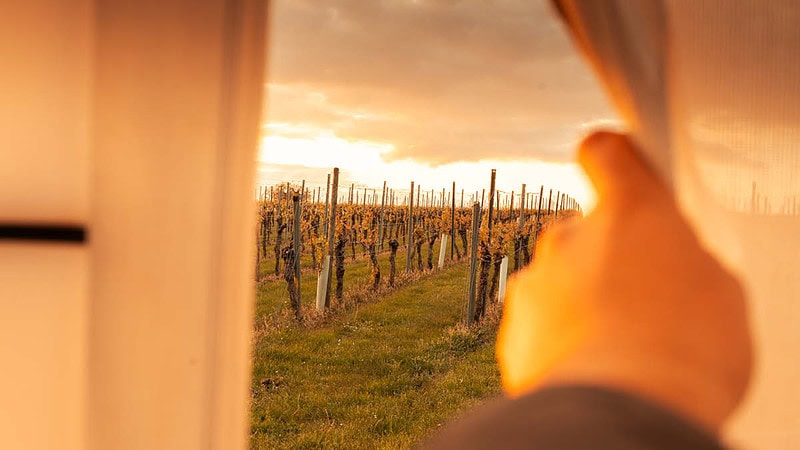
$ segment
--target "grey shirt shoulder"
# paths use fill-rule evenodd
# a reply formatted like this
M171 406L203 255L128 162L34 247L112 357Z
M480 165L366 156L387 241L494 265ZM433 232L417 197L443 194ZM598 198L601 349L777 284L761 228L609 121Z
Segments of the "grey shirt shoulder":
M427 449L516 449L558 450L590 449L600 450L724 450L718 440L684 419L657 405L637 397L613 390L583 386L567 386L544 389L516 400L502 399L494 401L467 417L447 427L423 447Z

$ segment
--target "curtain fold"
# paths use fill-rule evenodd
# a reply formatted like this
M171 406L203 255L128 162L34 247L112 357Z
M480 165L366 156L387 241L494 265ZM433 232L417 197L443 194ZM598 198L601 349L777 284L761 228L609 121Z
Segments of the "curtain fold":
M622 0L586 1L564 0L555 2L576 43L595 70L644 155L671 185L683 210L706 246L740 277L748 292L757 348L756 374L748 397L727 431L730 441L747 447L771 449L795 448L800 439L800 358L796 358L800 342L800 193L800 29L800 4L789 0L626 1Z
M254 289L252 281L254 206L252 195L265 78L267 9L265 0L145 1L97 0L93 139L91 277L88 420L90 449L242 449L248 444L250 349Z
M0 116L3 142L0 151L0 357L5 362L0 377L0 449L244 449L248 444L250 357L253 300L252 261L255 206L252 200L266 64L267 0L141 0L36 0L4 4L0 22ZM88 240L78 239L79 230L88 230Z

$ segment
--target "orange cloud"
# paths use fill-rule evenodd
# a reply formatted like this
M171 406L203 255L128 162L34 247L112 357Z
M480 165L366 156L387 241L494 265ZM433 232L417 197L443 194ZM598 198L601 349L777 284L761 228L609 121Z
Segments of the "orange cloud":
M388 160L409 159L435 164L486 159L505 160L534 159L566 162L571 156L575 142L584 131L581 124L613 116L596 84L577 56L546 1L502 0L479 2L437 0L373 1L351 0L293 0L274 3L267 121L308 130L325 130L347 140L361 140L392 145L394 150L383 155Z

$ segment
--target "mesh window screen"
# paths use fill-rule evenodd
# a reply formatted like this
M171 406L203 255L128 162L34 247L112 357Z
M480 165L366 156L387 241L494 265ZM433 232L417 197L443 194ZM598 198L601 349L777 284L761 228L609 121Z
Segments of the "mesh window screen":
M611 97L653 165L671 182L684 210L708 247L740 276L749 293L758 354L755 378L746 403L727 431L730 442L750 448L779 449L800 448L800 280L800 66L800 3L789 0L696 0L637 2L611 0L600 2L561 2L576 40L604 82Z

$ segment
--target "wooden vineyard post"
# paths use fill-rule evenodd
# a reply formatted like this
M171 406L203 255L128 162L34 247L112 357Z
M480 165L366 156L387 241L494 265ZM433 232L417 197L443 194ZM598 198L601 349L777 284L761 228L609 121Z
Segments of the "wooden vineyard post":
M301 237L301 229L300 224L302 215L300 197L296 192L292 197L293 205L294 220L293 227L293 248L294 252L295 288L299 298L300 292L301 270L300 257L300 251L301 247L300 243Z
M461 194L460 207L463 208L464 208L464 190L462 187Z
M328 269L327 278L327 283L325 287L324 302L324 307L326 308L330 307L330 293L332 274L332 260L334 252L334 247L336 224L336 212L338 197L338 189L339 169L334 167L333 176L333 181L330 199L331 197L330 222L328 228L328 252L326 259L327 265Z
M536 219L534 227L533 255L535 260L536 254L536 248L538 240L538 236L541 225L540 219L543 200L543 186L541 186L539 195L538 199L538 203L536 215Z
M496 197L496 201L495 213L493 217L495 221L499 219L501 208L500 196L499 192L495 193Z
M477 252L479 235L481 208L479 203L475 202L473 205L472 229L469 274L466 319L467 325L473 324L476 302L476 286L477 264Z
M559 206L563 206L562 207L564 206L559 203L561 203L561 199L562 195L558 190L556 197L555 213L555 217L558 217L559 207Z
M517 227L517 232L515 236L514 252L514 271L518 270L524 266L520 253L522 251L522 247L525 245L526 239L523 235L524 231L525 217L525 210L527 201L526 192L526 184L522 184L522 187L519 208L520 209Z
M550 189L549 192L548 202L547 209L547 215L549 216L552 211L551 205L552 199L552 189Z
M414 189L414 183L412 180L411 184L411 188L409 198L409 211L407 221L407 237L406 242L407 246L407 250L406 273L409 273L411 269L412 250L413 240L413 221Z
M559 192L556 192L556 203L555 212L555 216L558 217L558 211L559 201L561 198L561 191L557 191Z
M514 219L514 203L515 193L513 190L511 193L510 199L510 203L508 207L509 211L509 219L512 220Z
M452 202L451 207L451 211L450 244L450 259L453 260L455 259L455 222L455 207L456 203L455 198L455 180L452 183L452 193L451 198ZM462 203L463 201L463 189L462 191Z
M326 237L328 234L329 207L330 193L331 173L327 173L326 192L324 212L324 216L323 233Z
M541 212L543 205L543 186L540 187L540 192L538 196L537 215L537 221L538 221L541 214Z
M384 215L386 195L386 181L384 181L383 184L381 204L379 222L379 233L378 250L381 251L383 250L384 233Z
M491 172L490 191L489 195L488 222L488 234L487 243L491 244L492 237L493 215L494 210L495 196L496 170L492 168Z

